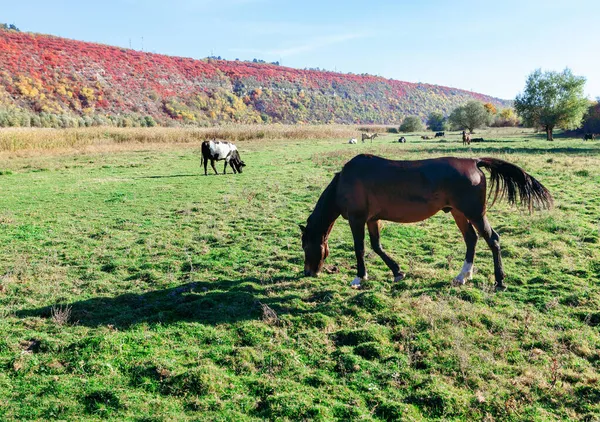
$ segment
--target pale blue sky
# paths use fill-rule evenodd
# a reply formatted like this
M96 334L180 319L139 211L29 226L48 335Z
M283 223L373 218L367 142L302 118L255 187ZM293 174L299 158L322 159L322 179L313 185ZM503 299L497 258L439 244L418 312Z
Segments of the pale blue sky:
M201 58L213 54L229 59L245 59L260 58L296 68L317 67L344 72L369 73L406 81L431 83L467 89L511 100L523 87L527 75L536 68L561 70L568 66L577 74L587 77L586 93L592 98L600 96L600 33L597 22L600 12L600 0L531 0L492 2L469 0L442 1L438 0L409 1L239 0L107 0L103 1L43 0L0 0L0 22L14 23L23 30L57 35L87 41L134 48L145 51L196 58Z

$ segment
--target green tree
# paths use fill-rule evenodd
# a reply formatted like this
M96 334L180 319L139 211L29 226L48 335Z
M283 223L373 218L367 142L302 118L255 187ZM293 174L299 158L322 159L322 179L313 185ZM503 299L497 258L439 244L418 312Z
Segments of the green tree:
M432 131L445 131L447 124L446 117L440 112L433 112L429 114L427 121L427 127Z
M597 102L590 105L587 111L583 121L582 128L585 133L593 133L597 134L600 133L600 97Z
M543 72L539 68L529 75L524 92L516 96L515 103L515 109L526 125L531 126L541 126L546 132L547 140L553 141L553 131L556 126L565 129L573 129L580 125L583 117L588 108L589 104L584 95L585 78L573 75L570 69L566 68L563 72Z
M448 118L449 121L455 129L468 129L470 133L473 133L474 129L482 127L490 123L490 115L482 103L477 101L470 101L462 106L457 107L450 115Z
M402 132L416 132L421 130L424 128L423 123L419 117L415 116L409 116L404 119L399 129Z

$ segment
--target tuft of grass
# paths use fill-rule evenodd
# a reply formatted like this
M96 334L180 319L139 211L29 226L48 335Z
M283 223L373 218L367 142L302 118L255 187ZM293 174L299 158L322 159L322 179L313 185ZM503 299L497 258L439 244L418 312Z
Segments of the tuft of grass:
M51 318L54 323L59 326L63 326L69 324L71 319L71 315L72 307L67 305L63 307L61 306L51 306Z

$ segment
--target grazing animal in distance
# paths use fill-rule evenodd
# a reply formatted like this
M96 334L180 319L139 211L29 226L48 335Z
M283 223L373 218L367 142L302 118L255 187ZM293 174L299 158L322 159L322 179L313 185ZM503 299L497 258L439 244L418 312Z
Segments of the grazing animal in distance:
M471 142L475 142L473 143L480 142L484 142L484 138L471 138Z
M422 135L421 138L421 139L426 140L432 139L430 137L426 135Z
M445 132L436 132L435 137L436 138L441 137L445 137Z
M465 131L463 129L462 134L463 145L470 145L471 141L471 135Z
M371 141L372 142L374 138L378 137L379 135L378 133L370 134L370 135L366 133L362 133L362 142L364 143L366 139L370 139Z
M586 140L595 140L596 137L595 134L591 133L586 133L583 138L584 142Z
M348 142L348 144L357 144L357 139L355 138L351 138Z
M552 196L542 184L518 166L496 158L464 158L448 157L411 161L396 161L361 153L346 163L340 172L336 174L320 197L305 226L299 225L302 232L302 246L305 256L303 273L307 276L315 276L320 272L329 253L328 238L335 222L340 215L349 222L352 233L357 264L357 275L350 285L359 288L361 281L368 279L364 258L365 224L368 230L372 250L378 254L393 273L395 282L405 277L397 262L382 249L380 242L381 220L408 223L421 221L429 218L441 210L451 213L463 236L466 246L466 256L461 272L453 280L454 285L462 285L472 277L477 233L486 241L493 254L496 290L505 290L504 275L500 251L499 235L493 230L486 217L488 195L486 177L482 169L489 170L491 177L490 196L494 196L492 204L499 198L505 198L512 204L518 202L532 210L533 206L550 209L553 204Z
M234 173L242 173L242 168L247 165L241 160L237 147L233 143L222 141L211 140L202 142L201 150L202 154L201 159L201 166L204 165L205 175L207 175L207 167L209 159L213 169L216 175L218 173L215 167L215 161L225 160L225 162L223 174L226 174L226 168L229 163Z
M398 142L401 143L406 143L406 138L403 136L399 138Z

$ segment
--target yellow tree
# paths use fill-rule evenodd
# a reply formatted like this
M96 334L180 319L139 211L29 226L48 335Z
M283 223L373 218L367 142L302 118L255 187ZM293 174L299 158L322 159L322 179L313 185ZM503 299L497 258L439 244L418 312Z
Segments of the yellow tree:
M488 102L484 104L484 107L487 113L493 116L497 114L497 110L494 104Z

